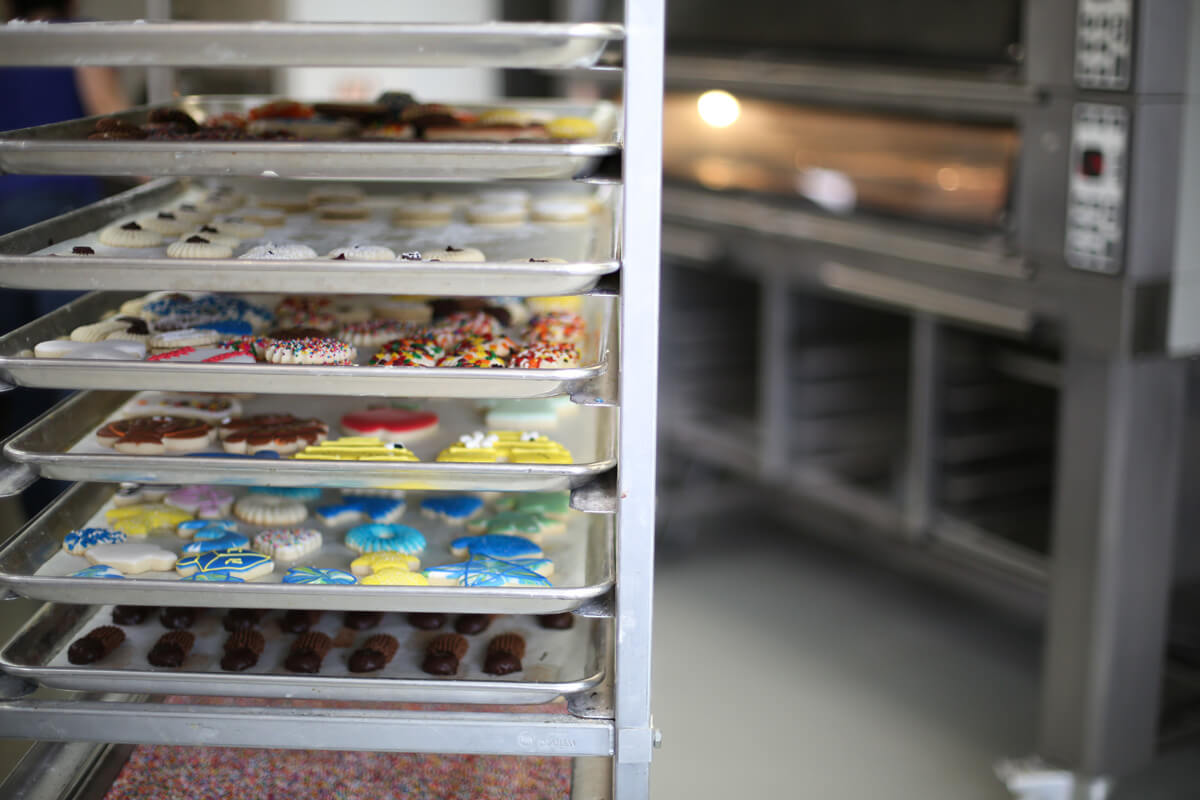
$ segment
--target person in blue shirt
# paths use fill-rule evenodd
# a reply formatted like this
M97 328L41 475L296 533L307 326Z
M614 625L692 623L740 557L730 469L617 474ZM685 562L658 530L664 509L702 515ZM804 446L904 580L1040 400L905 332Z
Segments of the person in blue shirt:
M103 67L0 67L0 130L10 130L120 111L130 104L115 70ZM99 200L105 195L103 182L91 176L0 175L0 234L10 232ZM0 332L7 332L45 314L78 294L73 292L0 290ZM0 395L0 434L7 435L53 404L64 393L44 390L22 389ZM6 18L50 22L66 21L74 17L73 3L42 0L6 0ZM27 513L33 513L55 495L63 484L40 481L22 498Z

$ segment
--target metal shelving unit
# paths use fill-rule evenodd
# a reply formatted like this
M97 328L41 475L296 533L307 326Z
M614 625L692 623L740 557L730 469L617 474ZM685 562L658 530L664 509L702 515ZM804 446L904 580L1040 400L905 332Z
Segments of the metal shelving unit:
M438 711L165 705L149 697L110 693L51 700L32 684L14 676L0 674L0 736L43 740L4 786L38 797L63 796L112 777L133 743L564 756L575 757L573 797L647 798L651 751L660 741L650 716L650 672L653 571L661 142L664 3L626 0L624 25L556 24L413 25L254 23L244 25L156 22L0 26L0 62L27 65L91 64L152 66L298 66L302 65L457 66L607 69L596 62L607 45L623 41L623 118L616 135L623 201L616 206L620 276L616 337L637 347L614 347L605 375L604 398L575 396L576 400L619 407L615 466L573 488L571 505L590 514L615 514L613 550L615 588L575 610L612 626L604 680L586 692L567 697L567 714ZM2 487L16 491L31 478L28 471L8 469ZM68 785L50 764L87 776ZM590 757L607 758L611 769L601 772Z

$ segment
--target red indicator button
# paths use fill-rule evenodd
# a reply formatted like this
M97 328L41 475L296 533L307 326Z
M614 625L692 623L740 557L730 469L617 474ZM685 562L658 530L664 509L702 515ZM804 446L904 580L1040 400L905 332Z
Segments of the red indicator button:
M1100 150L1090 149L1084 151L1082 155L1081 166L1081 170L1084 175L1091 177L1098 177L1103 173L1104 159L1103 154Z

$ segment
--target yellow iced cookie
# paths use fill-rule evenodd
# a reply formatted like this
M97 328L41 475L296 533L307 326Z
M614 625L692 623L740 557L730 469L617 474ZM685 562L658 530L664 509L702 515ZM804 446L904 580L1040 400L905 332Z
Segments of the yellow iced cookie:
M354 559L350 565L351 572L360 578L385 569L396 569L417 570L420 565L420 560L416 556L390 551L378 551L360 556Z
M578 313L582 308L582 295L575 296L561 296L529 297L526 301L527 307L534 313L545 313L555 311L572 311Z
M503 460L503 454L496 446L498 439L493 436L489 436L481 431L476 431L470 434L461 436L458 441L442 451L437 457L436 461L445 462L476 463L494 463Z
M425 586L429 585L427 578L421 573L399 568L386 568L361 578L360 585L404 586Z
M328 440L316 445L311 445L296 454L292 458L310 460L349 460L372 461L416 462L420 460L401 443L385 443L375 437L359 437L351 436L333 440Z
M192 515L177 508L163 504L139 504L113 508L106 512L106 520L109 526L130 536L145 536L158 529L169 529L173 531L180 523L194 519Z
M584 139L596 136L597 132L597 126L592 120L576 117L560 117L546 124L547 133L553 138L570 139Z
M503 453L507 461L514 463L541 463L564 464L572 463L572 455L564 446L536 432L506 431L489 431L488 435L497 437L496 447Z

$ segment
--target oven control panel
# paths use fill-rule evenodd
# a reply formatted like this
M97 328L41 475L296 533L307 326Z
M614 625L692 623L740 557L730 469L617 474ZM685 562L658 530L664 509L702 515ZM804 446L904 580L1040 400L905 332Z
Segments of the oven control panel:
M1077 104L1074 108L1068 189L1065 254L1068 264L1075 268L1114 274L1120 272L1124 239L1126 168L1129 139L1129 124L1126 110L1118 106L1098 104Z
M1130 87L1132 64L1133 0L1078 0L1077 12L1074 77L1077 85L1082 88L1108 90L1124 90Z

